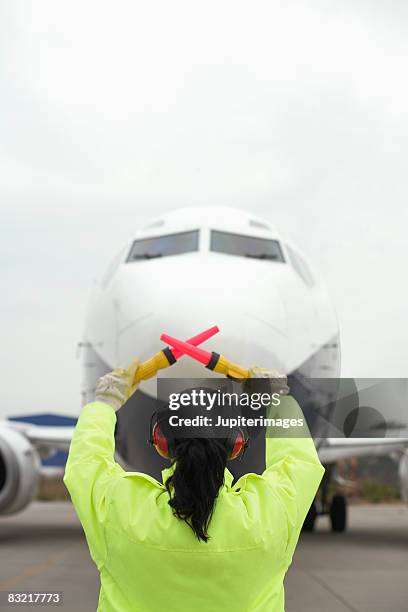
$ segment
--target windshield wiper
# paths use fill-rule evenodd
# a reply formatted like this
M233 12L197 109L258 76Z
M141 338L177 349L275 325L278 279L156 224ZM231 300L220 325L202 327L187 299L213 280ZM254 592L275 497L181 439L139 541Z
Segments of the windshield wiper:
M146 253L148 252L141 254L136 254L133 256L133 260L144 259L148 259L146 260L162 257L162 253Z
M247 253L246 252L245 257L257 259L266 259L275 260L279 257L278 256L274 254L263 253L255 254Z

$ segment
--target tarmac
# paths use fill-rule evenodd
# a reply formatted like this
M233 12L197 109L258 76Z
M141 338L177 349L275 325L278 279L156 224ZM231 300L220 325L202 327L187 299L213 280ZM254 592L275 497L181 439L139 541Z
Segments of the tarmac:
M345 534L331 533L327 517L320 517L316 533L302 534L292 565L285 580L286 596L286 612L408 612L408 507L401 505L361 505L350 507L349 528ZM90 559L81 527L69 502L35 502L20 515L0 518L0 591L63 592L63 606L57 608L69 612L91 612L96 610L99 587L98 574ZM0 606L0 610L51 609L44 606Z

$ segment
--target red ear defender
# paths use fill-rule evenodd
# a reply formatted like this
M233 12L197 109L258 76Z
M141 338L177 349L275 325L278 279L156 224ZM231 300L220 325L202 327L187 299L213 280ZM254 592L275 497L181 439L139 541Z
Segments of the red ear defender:
M236 436L233 447L228 457L229 461L237 458L243 451L246 447L247 446L247 442L243 433L242 430L239 430Z
M153 446L158 454L165 459L171 460L174 456L174 448L175 442L172 430L167 431L167 427L162 430L160 423L166 423L167 410L153 413L151 418L149 443ZM230 433L229 437L225 440L228 460L233 460L241 456L248 445L249 440L246 438L242 429L238 429Z
M170 457L169 449L167 440L161 430L159 423L156 422L153 427L152 435L151 440L153 445L158 453L164 458L169 459Z

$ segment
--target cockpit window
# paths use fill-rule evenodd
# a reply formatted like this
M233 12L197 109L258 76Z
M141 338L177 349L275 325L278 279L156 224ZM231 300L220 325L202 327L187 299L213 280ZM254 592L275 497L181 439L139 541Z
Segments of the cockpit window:
M210 250L216 252L257 259L261 259L279 262L285 262L282 250L278 241L276 240L267 239L212 230L211 233Z
M147 238L139 239L134 241L126 261L131 262L145 260L197 251L198 251L198 243L199 233L197 229L193 231L183 232L175 234L163 235Z

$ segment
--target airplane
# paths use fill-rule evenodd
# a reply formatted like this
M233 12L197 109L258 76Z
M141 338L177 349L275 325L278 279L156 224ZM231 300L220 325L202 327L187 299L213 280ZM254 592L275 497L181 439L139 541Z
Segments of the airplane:
M340 380L340 337L335 311L321 277L298 247L279 233L272 223L251 213L225 207L190 207L176 210L153 219L133 235L116 256L93 290L88 305L81 348L83 378L81 393L83 405L92 400L97 379L118 365L125 366L137 355L143 362L164 347L159 339L163 330L183 339L216 323L222 332L206 343L206 348L226 355L239 364L269 366L287 374L290 388L307 393L307 380ZM29 414L8 415L0 424L0 515L12 514L25 508L35 496L40 474L47 472L43 461L55 452L68 451L78 410L73 406L72 414L51 423L52 419L31 419ZM402 496L408 503L408 438L361 438L329 436L327 428L319 426L314 434L317 449L326 472L318 498L312 506L303 528L313 530L317 516L329 514L333 531L345 531L347 523L347 498L338 492L330 496L330 484L336 480L336 461L349 457L377 454L398 454ZM164 466L161 459L145 445L150 417L156 405L157 384L155 379L143 381L132 398L118 413L116 436L117 458L125 467L158 475ZM171 367L159 373L160 377L195 379L209 376L209 371L185 356ZM332 415L337 403L328 401L330 394L326 399ZM62 477L63 467L55 470Z

